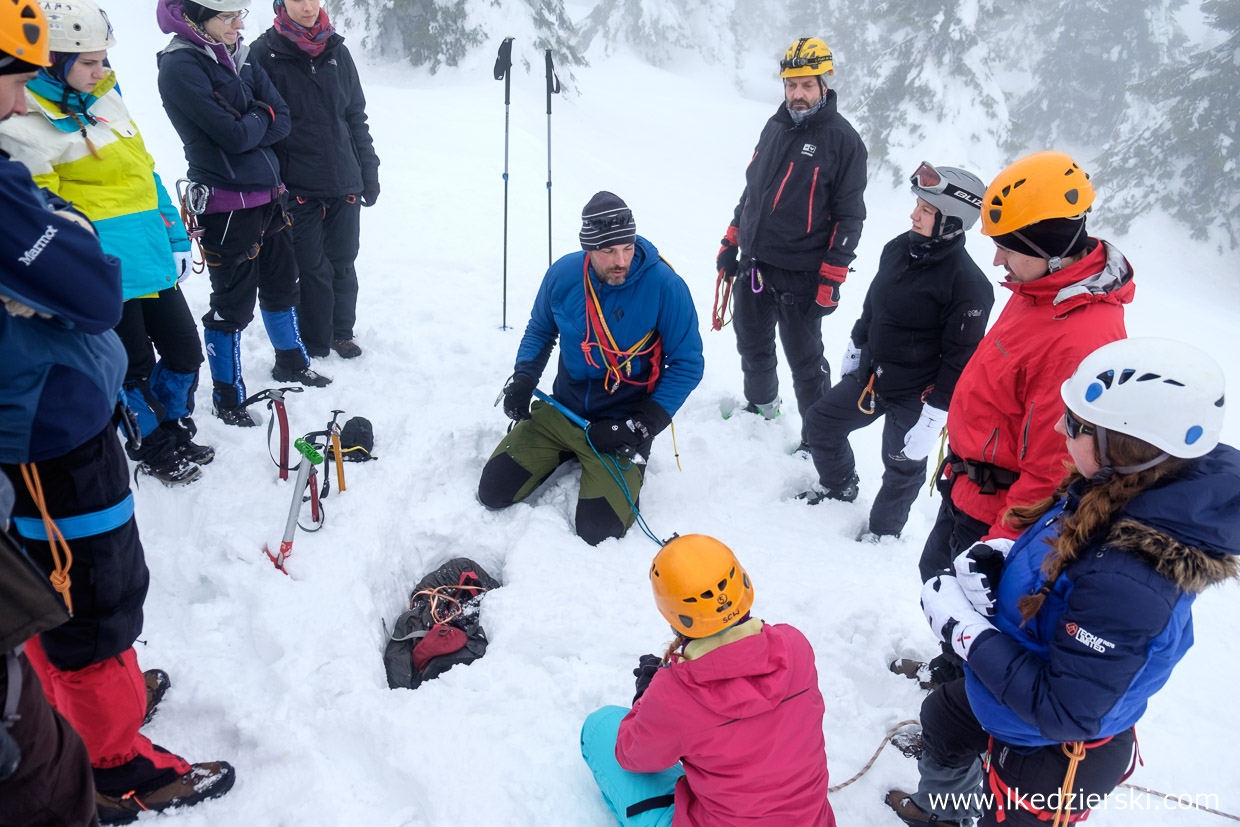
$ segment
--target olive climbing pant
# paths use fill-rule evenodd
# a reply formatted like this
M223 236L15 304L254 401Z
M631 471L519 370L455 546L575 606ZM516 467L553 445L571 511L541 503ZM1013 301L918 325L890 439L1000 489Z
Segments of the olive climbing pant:
M517 423L497 446L483 470L478 495L481 502L490 509L501 509L526 499L545 482L555 469L567 461L576 460L581 464L581 480L576 512L576 530L578 535L593 546L610 537L621 537L636 519L629 501L637 504L645 468L644 460L597 454L587 441L585 431L548 404L536 400L531 407L531 419ZM639 446L638 453L643 458L648 456L651 440Z

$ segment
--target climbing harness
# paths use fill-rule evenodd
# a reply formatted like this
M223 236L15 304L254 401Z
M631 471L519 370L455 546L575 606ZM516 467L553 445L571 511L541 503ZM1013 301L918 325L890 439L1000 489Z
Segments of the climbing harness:
M659 378L662 365L662 340L656 330L652 329L639 341L627 350L620 350L603 317L602 308L589 276L589 258L585 257L583 265L586 317L586 330L581 346L587 364L595 368L604 368L595 361L592 350L597 347L605 362L604 390L611 395L624 383L646 388L648 392L653 390ZM633 372L633 360L641 356L648 356L650 375L646 381L637 381L630 378Z
M200 274L206 269L205 256L201 240L204 230L199 223L198 218L205 213L211 193L211 188L206 185L193 182L188 179L179 179L176 184L180 209L180 215L191 245L197 247L198 255L193 262L193 273Z

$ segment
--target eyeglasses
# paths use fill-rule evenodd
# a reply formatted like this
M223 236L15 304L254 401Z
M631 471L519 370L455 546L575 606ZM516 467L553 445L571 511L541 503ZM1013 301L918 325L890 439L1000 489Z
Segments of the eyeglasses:
M230 13L222 13L217 16L220 21L226 25L231 25L239 21L244 20L248 15L249 9L243 9L239 11Z
M610 229L622 228L632 222L633 218L631 210L626 209L602 215L583 218L583 227L597 232Z
M1065 407L1064 418L1065 430L1069 439L1075 439L1081 435L1093 435L1097 432L1095 427L1085 423L1075 416L1069 408Z

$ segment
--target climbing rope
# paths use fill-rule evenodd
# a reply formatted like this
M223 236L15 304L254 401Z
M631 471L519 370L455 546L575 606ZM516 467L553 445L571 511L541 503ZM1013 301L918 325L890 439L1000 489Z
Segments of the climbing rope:
M49 547L53 560L53 571L49 578L52 585L62 598L70 615L74 614L70 592L71 581L69 572L73 561L72 553L61 531L48 512L37 467L34 463L21 463L20 467L24 482L42 518Z

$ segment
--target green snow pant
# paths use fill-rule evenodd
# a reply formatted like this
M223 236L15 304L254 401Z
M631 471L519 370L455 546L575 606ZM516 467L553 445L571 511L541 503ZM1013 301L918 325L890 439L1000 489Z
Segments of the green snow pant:
M616 478L622 479L633 502L637 504L646 463L608 455L600 458L587 442L585 432L550 405L536 400L531 407L531 419L517 423L495 449L483 470L478 493L480 501L489 508L501 509L526 499L563 463L574 459L580 462L582 469L576 516L577 535L593 546L610 537L622 537L635 520L635 514ZM650 442L640 445L638 451L642 457L649 456Z

